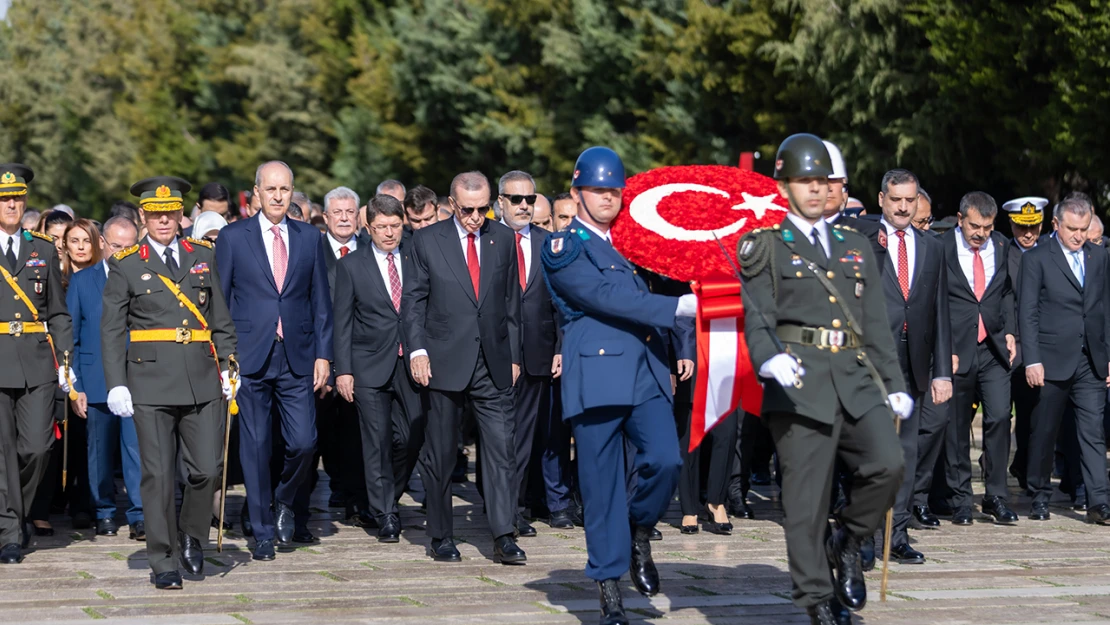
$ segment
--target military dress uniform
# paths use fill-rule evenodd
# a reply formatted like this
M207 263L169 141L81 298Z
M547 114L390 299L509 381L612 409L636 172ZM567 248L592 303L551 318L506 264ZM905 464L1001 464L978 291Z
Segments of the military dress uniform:
M905 391L887 321L879 274L869 240L848 226L826 225L828 253L814 244L789 217L773 228L753 231L740 240L739 255L744 279L746 340L756 369L781 352L771 336L776 336L788 352L799 359L804 370L800 387L781 385L772 380L766 382L761 413L772 434L780 460L785 531L795 604L808 609L830 600L835 593L830 573L831 550L827 550L827 516L835 461L839 458L853 479L852 499L840 514L843 528L858 540L873 534L894 499L903 475L903 458L886 397L868 370L867 359L877 369L888 394ZM841 295L833 295L820 278L831 283ZM844 313L844 305L854 321Z
M209 535L213 494L219 485L225 416L220 374L236 348L236 334L219 282L212 244L204 240L177 238L164 248L145 236L137 245L112 255L104 296L102 339L105 376L108 389L124 387L131 393L141 461L141 493L144 504L149 564L156 575L177 570L176 557L182 555L178 532L197 541ZM144 194L162 200L176 198L176 210L172 201L143 203L144 211L181 210L180 190L161 184ZM187 476L179 521L175 509L178 444ZM176 249L169 264L158 249ZM177 179L157 178L158 183Z
M66 303L58 256L52 237L20 229L12 234L0 231L0 266L3 279L0 285L0 382L0 543L5 549L4 563L21 561L23 555L19 551L22 531L22 548L26 548L30 535L26 517L47 467L48 451L54 439L54 394L58 379L57 369L65 352L73 352L72 326ZM0 199L25 196L34 173L24 165L0 165Z

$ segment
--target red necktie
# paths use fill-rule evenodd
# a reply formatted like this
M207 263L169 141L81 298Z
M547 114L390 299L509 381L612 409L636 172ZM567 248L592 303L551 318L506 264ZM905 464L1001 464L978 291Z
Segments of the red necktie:
M516 240L519 280L521 288L521 292L523 293L527 285L527 274L525 258L521 243L523 236L519 231L516 235Z
M286 275L288 259L287 249L284 241L281 236L280 226L275 225L270 229L274 236L274 240L272 248L273 260L273 270L275 283L279 294L282 292ZM283 338L283 328L281 319L279 314L277 330L277 335Z
M985 269L979 248L973 248L973 288L976 299L980 301L985 291L986 286ZM982 342L987 336L984 323L980 313L978 321L978 333L977 342Z
M467 255L467 260L468 268L476 299L480 292L480 268L476 244L477 236L472 233L467 235L468 242Z
M349 252L350 251L348 247L344 245L340 248L339 253L340 251L340 258L342 258L346 256Z
M395 309L400 312L402 288L400 277L395 264L394 253L390 252L387 256L388 265L387 269L389 280L392 303ZM399 344L398 356L402 355L402 349Z
M909 282L908 253L907 246L905 239L906 234L904 230L897 230L896 235L899 240L899 256L897 269L899 285L903 295L904 299L908 300L910 287Z

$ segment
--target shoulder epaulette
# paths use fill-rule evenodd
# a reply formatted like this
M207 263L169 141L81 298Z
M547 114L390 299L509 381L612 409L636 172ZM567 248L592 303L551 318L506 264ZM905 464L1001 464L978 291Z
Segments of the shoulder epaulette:
M199 245L213 250L213 246L211 242L203 239L198 239L190 237L187 237L186 240L193 244Z
M589 237L584 231L579 230L575 231L560 231L548 235L541 250L541 259L545 267L552 269L560 269L568 265L578 257L582 247L582 242Z
M140 246L136 244L128 248L116 252L113 256L116 260L121 260L137 252Z
M37 237L53 244L55 238L50 235L34 231L26 230L24 232L29 234L33 237ZM29 238L26 240L30 240Z

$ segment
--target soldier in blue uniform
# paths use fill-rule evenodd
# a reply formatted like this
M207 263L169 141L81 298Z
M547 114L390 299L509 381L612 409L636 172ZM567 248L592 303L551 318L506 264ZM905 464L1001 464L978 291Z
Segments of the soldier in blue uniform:
M586 575L598 582L601 598L601 625L627 624L617 581L627 570L640 593L650 596L659 592L659 577L651 557L649 537L673 496L681 466L679 444L672 414L672 394L664 333L674 327L676 316L694 316L697 298L692 294L676 297L652 294L633 266L612 246L608 227L620 211L622 191L625 185L624 167L618 155L607 147L590 147L576 161L571 193L579 211L567 230L550 235L544 244L542 258L545 278L564 322L562 393L563 418L571 423L575 437L582 496L584 500L588 557ZM626 493L625 439L635 446L636 485L632 494Z

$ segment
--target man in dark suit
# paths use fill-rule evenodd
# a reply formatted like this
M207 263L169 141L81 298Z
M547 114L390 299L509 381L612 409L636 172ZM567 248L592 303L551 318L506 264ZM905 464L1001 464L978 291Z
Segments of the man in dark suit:
M1083 198L1067 198L1054 209L1055 237L1024 255L1021 269L1022 279L1019 304L1022 347L1028 385L1041 388L1033 410L1028 465L1028 484L1034 495L1030 520L1050 519L1048 505L1052 490L1051 479L1052 464L1061 417L1068 401L1074 406L1081 470L1088 497L1087 522L1110 524L1110 506L1107 502L1107 481L1103 416L1107 387L1110 383L1110 350L1106 341L1110 333L1110 311L1107 304L1107 256L1104 251L1088 243L1086 237L1093 213L1090 203Z
M992 231L998 211L995 201L987 193L971 192L962 198L959 209L959 226L941 237L947 265L953 347L960 367L955 371L951 417L945 432L945 462L947 487L953 491L953 524L971 525L973 497L971 484L970 431L977 404L983 408L983 464L986 490L981 509L999 524L1015 524L1019 517L1007 507L1006 464L1008 460L1011 428L1009 368L1016 355L1014 298L1008 272L1008 247L1005 237ZM921 471L931 475L930 465L921 467Z
M547 441L548 437L542 434L537 442L535 432L545 433L551 429L552 409L551 382L561 374L561 356L558 352L557 315L542 275L540 253L548 231L531 224L534 208L538 198L533 178L523 171L511 171L500 177L498 199L503 224L514 231L519 281L522 294L521 307L521 345L523 362L522 373L514 387L515 447L517 506L524 507L530 469L542 471L547 449L533 444ZM574 527L570 507L552 508L547 505L551 513L551 526ZM536 532L518 511L515 520L516 527L521 536L535 536Z
M353 403L342 398L334 389L335 380L330 380L329 385L316 399L317 447L330 482L331 494L328 507L345 507L345 517L360 526L371 524L372 520L367 514L365 503L365 485L363 479L358 413ZM335 290L338 261L367 243L364 236L358 236L359 195L348 187L337 187L326 194L324 200L324 217L327 229L324 235L324 259L326 264L329 289L332 295L333 310L336 302Z
M464 403L470 401L479 428L483 470L483 489L490 526L495 539L494 556L504 564L524 563L526 556L514 541L515 489L514 429L510 406L512 387L521 372L520 290L515 238L509 229L484 217L490 203L490 186L485 176L477 171L457 175L450 186L450 200L455 212L454 217L417 231L413 237L413 276L405 282L402 315L413 380L430 388L430 410L426 439L427 532L432 540L428 552L437 561L456 562L462 559L454 544L450 475L455 465L459 422Z
M951 398L953 363L947 277L943 248L938 239L912 227L911 222L917 210L918 180L913 173L903 169L893 169L884 175L878 199L882 210L881 228L872 239L882 274L882 283L890 326L907 388L917 408L909 419L902 423L900 434L905 461L905 478L894 505L894 526L891 555L901 563L923 563L925 557L909 545L907 530L911 516L910 506L918 468L918 430L924 395L928 392L935 404L943 404ZM932 471L932 467L919 469Z
M1041 234L1043 222L1043 211L1048 202L1046 198L1030 196L1004 202L1003 209L1009 216L1012 235L1009 246L1008 261L1008 271L1012 282L1015 301L1015 320L1019 318L1020 310L1017 306L1021 290L1021 262L1025 253L1037 246ZM1021 345L1020 322L1015 321L1016 354L1011 369L1011 398L1013 402L1015 450L1009 471L1018 481L1023 490L1027 488L1027 464L1031 414L1039 393L1039 389L1030 387L1026 379Z
M378 529L378 541L398 543L401 530L397 503L413 471L423 442L427 408L426 394L411 378L404 357L401 309L403 282L412 278L414 271L411 256L402 247L403 208L393 196L381 194L367 202L369 240L338 263L336 274L335 307L335 358L336 388L343 399L356 405L360 424L366 493L359 507L366 506Z
M103 306L103 294L109 271L108 256L136 245L139 232L133 222L123 217L112 217L104 224L102 245L106 254L105 261L73 274L65 297L73 324L74 341L77 356L74 360L78 398L74 405L74 413L88 420L88 461L89 481L96 510L96 530L98 535L115 535L119 531L114 519L116 511L115 460L117 449L121 452L123 476L130 505L126 513L131 539L145 540L145 527L140 489L141 471L137 436L133 419L120 418L107 408L107 391L103 366L100 334Z
M261 197L261 209L256 217L233 223L221 231L217 257L221 282L238 333L243 381L240 398L241 457L249 511L256 541L253 556L255 560L273 560L276 544L283 549L291 548L295 529L294 506L304 509L303 499L309 497L309 481L316 440L313 393L325 387L329 377L332 348L332 320L323 241L315 227L285 218L293 189L293 173L285 163L274 161L261 165L256 172L255 193ZM272 446L272 412L276 398L285 446L285 462L276 488L271 496L270 461Z

